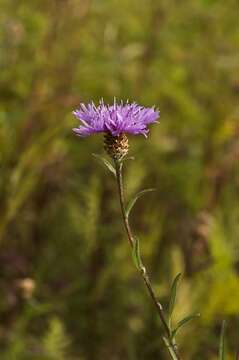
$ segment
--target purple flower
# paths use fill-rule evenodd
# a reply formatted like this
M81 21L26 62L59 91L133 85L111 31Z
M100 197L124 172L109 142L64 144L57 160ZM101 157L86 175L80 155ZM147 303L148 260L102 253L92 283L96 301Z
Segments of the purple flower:
M115 100L113 105L106 105L102 100L97 107L93 102L87 105L81 104L79 109L72 113L81 121L81 125L73 130L76 134L83 137L102 132L109 133L114 136L116 136L125 133L134 134L132 135L141 134L147 137L148 130L147 126L151 123L155 123L159 116L159 112L153 108L146 108L135 103L130 104L121 102L118 105Z

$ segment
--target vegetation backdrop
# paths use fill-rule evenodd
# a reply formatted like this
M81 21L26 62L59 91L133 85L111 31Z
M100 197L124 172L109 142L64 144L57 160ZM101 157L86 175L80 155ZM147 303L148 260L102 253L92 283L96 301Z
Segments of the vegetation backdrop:
M114 179L92 158L92 153L103 153L102 135L80 140L70 130L78 124L71 111L81 103L102 98L111 103L115 97L149 106L155 105L162 111L160 124L152 126L149 138L130 137L130 155L135 156L135 161L127 163L125 174L127 196L131 197L138 190L154 186L158 190L139 200L131 216L131 222L140 238L142 254L162 303L166 306L172 280L178 272L184 273L178 292L175 321L192 312L200 312L201 316L181 331L179 342L184 359L211 360L217 359L220 328L223 319L227 319L227 359L235 359L239 338L239 245L239 166L239 53L238 0L120 0L0 0L0 202L0 352L2 360L74 360L169 359L160 338L161 329L153 307L135 270L122 226Z

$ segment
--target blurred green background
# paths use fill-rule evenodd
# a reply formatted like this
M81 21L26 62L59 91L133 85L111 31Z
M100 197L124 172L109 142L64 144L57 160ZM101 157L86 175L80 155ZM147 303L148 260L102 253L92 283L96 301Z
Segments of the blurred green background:
M149 138L130 137L130 155L135 156L135 161L127 163L125 171L127 197L144 188L156 187L157 191L139 200L131 216L131 223L140 237L142 254L162 303L166 306L172 280L179 271L184 275L178 294L175 322L188 313L200 311L201 316L182 330L178 340L184 360L216 360L221 322L227 318L227 359L234 359L239 342L239 166L239 51L238 0L120 0L0 0L0 268L0 357L4 360L74 360L169 359L160 338L162 331L153 307L134 267L122 226L114 178L92 157L92 153L103 153L102 136L80 139L70 130L78 124L71 111L81 103L102 98L111 103L114 96L149 106L156 105L161 111L161 124L152 126Z

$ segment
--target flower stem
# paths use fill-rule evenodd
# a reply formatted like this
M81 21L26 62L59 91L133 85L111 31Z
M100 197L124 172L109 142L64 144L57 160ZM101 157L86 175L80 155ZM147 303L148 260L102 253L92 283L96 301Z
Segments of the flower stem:
M176 344L172 341L171 336L171 332L166 320L163 310L163 308L156 295L150 281L146 268L142 265L139 271L142 278L150 296L155 306L159 316L165 332L164 341L166 344L169 352L173 360L181 360L180 356L179 356ZM126 213L124 194L123 180L122 173L122 162L116 160L115 163L116 175L120 204L124 225L127 235L131 248L133 248L135 240L129 223L128 217Z

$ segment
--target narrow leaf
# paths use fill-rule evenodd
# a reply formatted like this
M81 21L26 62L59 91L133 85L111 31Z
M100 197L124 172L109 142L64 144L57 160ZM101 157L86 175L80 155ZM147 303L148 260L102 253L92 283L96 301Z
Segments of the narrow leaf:
M170 293L169 306L168 314L169 318L169 322L171 320L171 316L172 316L175 304L177 292L177 286L181 276L181 273L179 273L175 278L172 284Z
M130 160L134 160L136 159L132 156L128 157L124 157L122 160L123 162L126 161Z
M126 216L128 217L131 211L137 200L145 194L145 193L155 191L156 189L151 188L149 189L148 189L141 191L135 195L135 197L130 201L126 210Z
M224 320L222 324L221 332L220 336L219 351L219 360L225 360L225 335L226 321Z
M186 317L180 321L178 323L176 327L172 332L172 338L174 338L179 329L193 319L194 319L200 316L200 314L198 313L196 314L190 315Z
M111 173L113 173L114 176L116 176L116 171L113 165L106 159L103 156L96 154L93 153L92 155L97 159L98 159L108 168Z
M142 270L143 269L143 265L141 260L140 251L139 241L138 238L135 238L134 240L132 252L133 259L135 264L138 269L138 270Z

